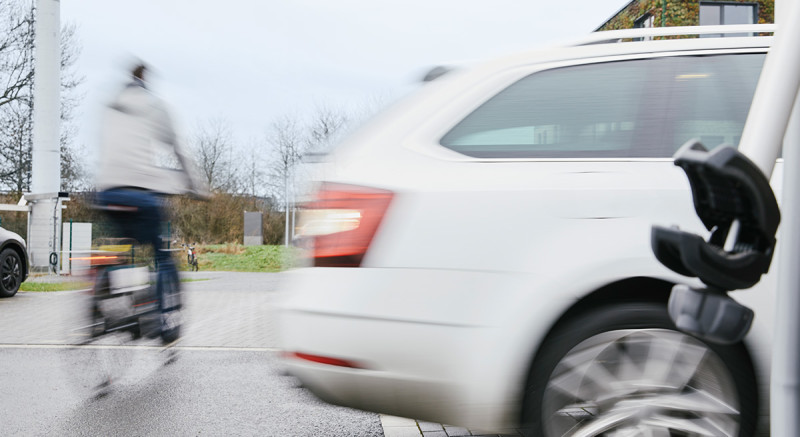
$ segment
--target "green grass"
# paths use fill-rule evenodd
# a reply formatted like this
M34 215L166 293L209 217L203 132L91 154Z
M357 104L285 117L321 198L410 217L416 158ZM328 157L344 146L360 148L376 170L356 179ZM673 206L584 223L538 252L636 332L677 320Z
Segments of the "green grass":
M85 289L91 287L91 283L87 281L66 281L62 282L23 282L20 286L19 291L45 292L49 292L73 290Z
M291 268L297 255L297 248L273 245L257 246L246 246L235 244L204 245L197 248L199 271L226 271L249 272L277 272ZM184 252L180 265L181 270L188 270L186 259Z
M92 283L88 281L70 281L66 280L62 282L23 282L20 286L20 291L33 292L51 292L77 290L91 288ZM181 278L179 282L190 282L205 281L209 278Z
M300 252L298 248L273 245L259 246L245 246L231 243L225 244L197 246L199 271L271 272L279 272L292 267ZM91 287L91 281L80 281L38 282L29 280L21 284L20 291L49 292L84 289ZM188 270L185 252L179 252L175 254L179 269L184 271ZM199 278L182 278L180 282L187 282L207 280Z

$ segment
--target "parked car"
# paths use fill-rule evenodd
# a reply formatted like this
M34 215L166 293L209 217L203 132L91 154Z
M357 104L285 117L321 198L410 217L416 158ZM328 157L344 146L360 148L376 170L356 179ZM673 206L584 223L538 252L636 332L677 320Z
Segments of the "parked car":
M516 55L449 72L428 83L339 144L316 178L317 192L301 214L300 235L308 242L312 265L290 272L279 307L279 327L288 370L321 399L349 407L497 432L516 428L541 436L640 435L751 435L765 426L774 277L768 274L756 287L732 295L756 311L756 322L743 342L732 345L711 344L675 329L665 307L673 284L692 282L660 265L650 248L651 225L674 225L702 235L708 234L695 213L686 176L671 159L685 142L698 137L707 147L738 143L772 36L770 26L724 27L646 29L595 33L578 43ZM693 35L714 32L714 37L651 40L656 35ZM779 160L773 175L773 187L779 191L783 165Z
M25 281L29 273L29 265L25 240L17 234L0 227L0 298L10 297L14 296L19 289L21 283Z

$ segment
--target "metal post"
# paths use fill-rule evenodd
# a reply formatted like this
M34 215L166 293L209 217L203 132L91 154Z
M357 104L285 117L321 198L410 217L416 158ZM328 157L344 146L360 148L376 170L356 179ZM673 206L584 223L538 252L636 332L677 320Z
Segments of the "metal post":
M782 205L782 213L785 225L781 232L781 244L778 268L778 286L776 300L775 323L771 380L771 429L774 436L800 435L800 339L800 271L796 264L800 256L800 203L797 198L800 193L800 102L797 98L800 57L797 52L797 43L800 39L800 8L795 1L778 0L775 14L779 34L792 42L786 44L784 56L793 58L794 71L794 82L777 82L776 85L783 85L786 93L794 98L794 104L783 141L784 173ZM780 23L777 23L777 10L781 10Z
M60 273L59 264L60 259L58 259L60 256L60 241L58 231L61 224L60 218L61 208L61 204L60 199L56 199L54 203L53 218L52 216L53 227L52 242L53 240L52 250L51 254L49 258L52 258L52 254L56 254L56 261L55 265L52 265L52 260L50 260L54 274L58 275Z
M71 262L73 246L73 220L74 219L70 218L70 225L69 230L70 228L69 245L69 253L68 258L69 260L68 265L69 273L71 276Z
M766 59L741 138L739 150L750 158L767 176L771 175L773 167L782 147L784 137L800 82L800 56L795 55L797 41L800 41L800 20L796 20L798 8L794 7L794 2L785 2L785 26L779 26L775 33L771 53Z
M800 55L797 51L797 43L800 39L800 9L796 2L784 1L776 1L776 9L780 6L781 16L770 53L767 57L741 139L740 150L756 163L766 175L771 175L774 164L783 145L784 169L782 212L783 226L781 230L778 269L778 285L777 290L771 380L771 432L777 436L795 436L800 435L800 353L800 279L800 271L796 264L800 256L800 176L800 113L797 102L798 89L800 85Z
M288 165L285 169L285 190L284 194L285 200L285 243L285 247L288 247L289 243L289 210L288 187L289 180L288 169Z
M798 119L800 112L797 103L794 108L792 119L784 141L784 169L782 211L784 227L781 232L781 246L779 250L778 283L776 302L771 383L771 428L775 436L800 435L800 361L800 316L800 269L796 268L800 254L800 203L797 198L800 187L800 133L798 127Z
M295 185L296 181L294 170L293 167L291 174L291 198L292 212L290 234L290 241L294 241L295 236L296 222L296 194L297 190Z

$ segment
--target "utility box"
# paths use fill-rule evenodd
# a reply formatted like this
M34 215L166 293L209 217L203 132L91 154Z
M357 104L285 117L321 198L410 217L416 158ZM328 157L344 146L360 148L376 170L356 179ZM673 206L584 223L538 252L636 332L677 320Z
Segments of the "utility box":
M244 212L244 245L246 246L263 245L263 216L261 212Z
M68 274L72 275L86 273L90 266L90 261L87 259L90 255L92 240L92 223L77 223L69 222L67 223L62 223L62 252L60 269L61 274Z
M34 194L27 194L23 197L30 209L28 220L27 244L31 263L31 270L37 272L49 272L58 273L58 269L60 253L62 209L66 207L63 202L69 200L68 193L62 192Z

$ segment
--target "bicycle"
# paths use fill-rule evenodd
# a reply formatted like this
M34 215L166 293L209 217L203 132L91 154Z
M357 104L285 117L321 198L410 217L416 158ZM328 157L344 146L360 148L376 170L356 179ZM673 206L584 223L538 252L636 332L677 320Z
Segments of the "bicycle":
M187 251L187 262L190 271L199 271L198 261L195 248L193 245L191 246L184 243L182 245Z
M174 266L156 266L155 278L151 278L149 267L134 263L133 252L136 243L128 239L123 239L115 246L107 246L91 257L93 266L95 270L92 296L90 333L94 337L100 336L116 331L129 331L135 340L144 337L153 338L160 337L166 345L180 338L180 322L176 318L181 306L180 286Z
M69 365L79 370L71 372L80 389L89 390L94 397L106 395L114 382L122 380L131 367L141 367L147 363L137 352L155 347L148 340L161 338L161 352L168 352L163 364L170 364L178 358L174 347L180 338L182 302L178 274L169 256L152 271L150 267L135 260L137 242L129 238L106 241L86 257L76 258L90 261L94 285L85 296L85 300L81 302L79 311L84 311L83 321L73 334L82 338L70 348ZM140 250L139 261L143 258Z

